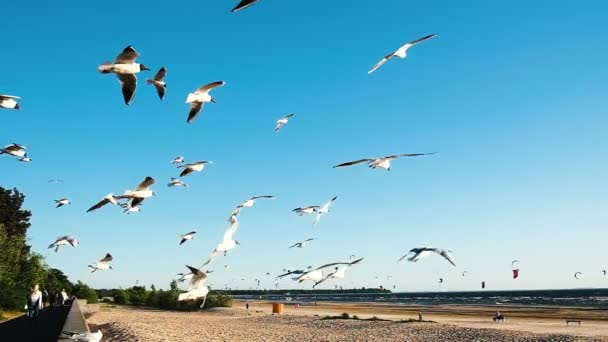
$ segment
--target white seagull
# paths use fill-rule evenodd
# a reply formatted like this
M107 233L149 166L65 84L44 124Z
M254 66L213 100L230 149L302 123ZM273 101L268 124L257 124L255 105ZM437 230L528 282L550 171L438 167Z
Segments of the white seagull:
M189 185L178 178L176 178L172 177L170 183L167 185L170 187L189 187Z
M209 102L217 103L216 102L215 98L209 94L211 90L222 86L227 83L223 81L217 81L212 83L204 85L199 88L193 93L189 93L185 102L191 104L191 109L188 117L187 122L190 123L196 119L200 111L202 110L204 103Z
M183 156L179 156L175 158L171 161L171 164L180 164L185 162L185 158Z
M335 196L321 207L316 209L315 210L315 211L317 214L313 223L313 225L316 225L318 223L322 216L328 213L329 213L329 207L334 203L337 198L337 196Z
M130 199L131 201L129 208L135 208L139 206L145 199L156 195L156 193L149 188L156 182L153 177L147 176L137 187L135 191L130 190L126 190L122 196L116 196L117 199Z
M58 237L55 242L50 245L49 245L48 249L55 248L55 252L59 252L58 251L61 246L65 246L70 245L73 247L77 247L79 245L79 241L76 237L72 235L70 235L66 236Z
M395 57L398 57L403 59L407 57L407 53L409 49L417 44L435 37L437 34L431 34L407 43L395 51L387 55L375 65L373 67L368 73L368 75L372 73L391 59Z
M181 235L182 241L181 239L180 245L181 245L187 241L193 239L195 234L196 234L196 231L192 231L185 234Z
M94 270L90 273L93 273L98 270L105 270L112 269L111 263L112 263L113 258L110 253L107 253L105 257L99 261L95 263L89 265L87 266L93 269Z
M7 154L11 156L22 158L26 158L27 156L27 147L23 145L14 143L12 143L0 149L0 155L3 154Z
M314 238L310 238L296 243L290 246L289 248L294 248L294 247L298 248L302 248L306 246L308 241L309 242L317 239Z
M16 101L21 98L20 97L9 95L1 95L0 93L0 108L7 109L11 109L20 110L20 106L18 102Z
M257 2L259 0L241 0L232 10L231 12L237 12L250 6L251 6Z
M187 292L179 294L178 301L193 300L203 297L203 301L200 307L202 309L206 301L206 297L209 292L209 288L207 285L208 278L207 274L202 270L186 265L187 268L191 271L192 275L189 286Z
M57 204L56 207L57 208L67 205L70 205L71 203L70 199L68 198L60 198L62 199L57 199L53 201Z
M107 62L99 66L98 69L101 73L115 73L119 79L121 84L124 101L126 105L130 104L134 97L137 85L137 79L135 74L145 70L151 70L143 64L136 63L136 59L141 55L131 46L127 46L117 57L115 63Z
M67 335L67 339L69 339L80 342L100 342L102 339L103 335L100 329L96 332L78 333L66 331L63 331L62 334ZM61 338L64 339L66 338Z
M236 216L232 216L230 220L230 226L225 232L221 243L218 244L208 259L203 265L202 268L208 265L221 255L226 256L227 252L237 247L240 243L234 239L234 236L239 227L239 223Z
M176 275L180 277L176 280L179 282L183 282L187 280L191 280L193 275L192 273L179 273Z
M87 210L87 213L101 208L102 207L110 203L114 205L119 205L118 198L111 193L107 195L103 198L103 199L91 207Z
M132 213L137 213L141 212L141 203L137 205L133 206L131 203L127 203L123 205L124 210L122 211L126 214L129 215Z
M403 157L416 157L421 156L432 155L437 152L433 152L431 153L415 153L394 155L376 158L368 158L347 162L333 166L336 168L346 167L363 163L367 163L369 167L373 169L380 168L385 170L390 171L391 167L391 161Z
M165 83L164 79L167 73L166 69L163 66L157 73L154 77L153 79L148 79L146 80L147 84L152 84L156 88L158 95L161 100L163 100L167 88L167 84Z
M350 265L354 263L348 262L340 262L336 263L332 263L323 265L317 268L311 269L304 273L298 277L292 279L302 283L303 281L310 280L316 282L322 281L323 277L323 269L334 266L346 265Z
M451 251L437 248L427 247L421 247L419 248L415 248L411 249L408 253L401 257L398 261L399 262L407 258L408 261L412 262L416 262L423 258L427 257L434 253L439 255L444 258L454 266L456 265L450 254L452 253ZM408 257L411 253L413 256Z
M345 264L338 266L335 267L333 272L328 273L325 277L318 281L313 285L313 289L314 288L318 285L330 279L344 279L345 277L345 273L348 268L356 264L357 264L363 260L363 258L361 258L354 261L344 265Z
M204 169L207 164L213 164L213 162L209 161L200 161L192 163L189 164L179 165L178 168L184 168L184 170L180 173L180 177L183 177L188 175L194 172L200 172Z
M293 113L283 117L278 120L277 119L276 125L274 131L276 133L280 131L289 121L289 119L296 115Z

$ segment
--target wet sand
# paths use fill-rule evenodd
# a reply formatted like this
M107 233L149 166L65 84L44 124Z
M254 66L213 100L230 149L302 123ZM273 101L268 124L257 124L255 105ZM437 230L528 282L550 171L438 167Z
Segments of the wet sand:
M217 309L204 312L178 312L126 307L104 308L87 319L93 329L101 328L104 333L104 341L303 341L512 341L608 341L608 313L574 309L513 308L500 307L507 320L503 323L493 323L491 318L496 309L491 307L419 307L369 304L321 303L316 306L306 306L298 308L287 306L284 315L271 315L271 302L251 301L249 313L245 309L245 301L235 301L234 307ZM357 315L361 318L379 317L396 321L322 320L323 316L338 315L344 312ZM418 319L418 312L422 312L424 320L432 320L439 323L398 323L402 319ZM584 321L581 326L575 325L568 326L562 317L580 318Z

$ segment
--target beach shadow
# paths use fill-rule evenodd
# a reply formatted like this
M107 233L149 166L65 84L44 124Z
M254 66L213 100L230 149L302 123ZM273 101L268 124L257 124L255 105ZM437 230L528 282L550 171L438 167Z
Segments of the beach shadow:
M6 321L0 323L0 341L16 341L57 342L70 309L70 306L60 306L62 307L45 308L40 311L37 319L28 319L25 315Z

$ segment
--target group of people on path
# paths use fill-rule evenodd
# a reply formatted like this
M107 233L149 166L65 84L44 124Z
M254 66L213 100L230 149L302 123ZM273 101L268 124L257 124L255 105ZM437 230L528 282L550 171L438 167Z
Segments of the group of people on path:
M41 292L40 289L39 284L35 284L31 291L27 297L25 309L28 311L26 317L29 319L37 318L40 310L46 306L51 305L51 307L55 305L59 306L63 306L67 300L68 296L64 288L58 293L52 298L54 296L50 296L47 290Z

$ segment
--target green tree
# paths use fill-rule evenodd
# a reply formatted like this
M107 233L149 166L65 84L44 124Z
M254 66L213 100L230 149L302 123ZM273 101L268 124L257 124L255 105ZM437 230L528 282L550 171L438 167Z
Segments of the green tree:
M76 281L78 282L73 286L72 291L72 295L73 295L80 299L85 299L90 303L97 303L98 299L97 292L91 288L86 284L80 281Z

